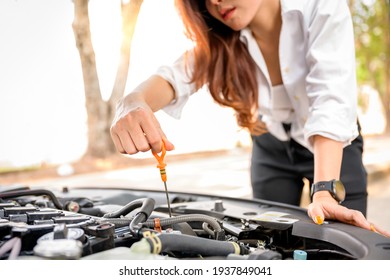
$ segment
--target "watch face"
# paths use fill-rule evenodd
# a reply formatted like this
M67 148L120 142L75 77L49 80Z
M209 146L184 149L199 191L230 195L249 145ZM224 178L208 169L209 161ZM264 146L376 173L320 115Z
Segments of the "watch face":
M340 181L335 180L333 186L334 186L334 190L337 197L340 201L340 202L344 201L346 193L345 194L345 189L343 183Z

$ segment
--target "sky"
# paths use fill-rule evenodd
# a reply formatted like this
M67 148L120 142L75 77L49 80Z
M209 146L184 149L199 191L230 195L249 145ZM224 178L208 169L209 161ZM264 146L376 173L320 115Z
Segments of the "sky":
M73 19L73 4L71 0L1 0L0 6L0 167L19 166L26 166L44 163L67 163L78 159L85 152L87 129L82 76L80 62L71 26ZM191 47L191 43L184 37L182 25L173 5L173 0L144 0L133 41L131 61L126 93L154 72L160 65L172 63L182 52ZM175 145L176 149L173 153L185 153L202 150L224 149L234 147L237 141L244 143L249 140L249 136L242 132L238 131L232 111L215 105L205 92L194 95L186 107L180 122L158 111L157 116L166 134ZM108 98L112 88L117 66L121 30L120 13L120 1L90 0L91 31L96 57L99 77L103 98ZM139 154L138 157L148 157L150 154Z

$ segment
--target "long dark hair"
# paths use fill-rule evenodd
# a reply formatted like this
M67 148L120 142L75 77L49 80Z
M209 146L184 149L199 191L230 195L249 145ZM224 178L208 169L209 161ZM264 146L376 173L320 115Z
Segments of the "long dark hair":
M184 24L187 37L195 43L194 52L194 70L191 83L193 81L198 89L207 83L210 92L214 100L221 105L230 107L235 110L238 125L246 128L253 134L261 134L266 130L264 124L257 118L258 110L258 82L255 74L257 70L255 63L251 57L246 46L240 39L240 32L233 30L216 19L208 12L205 4L205 0L175 0L175 4L182 19Z

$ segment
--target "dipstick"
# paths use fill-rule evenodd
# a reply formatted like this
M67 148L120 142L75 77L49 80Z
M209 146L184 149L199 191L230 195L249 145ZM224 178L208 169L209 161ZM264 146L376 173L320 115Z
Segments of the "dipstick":
M167 176L166 171L165 169L166 165L164 162L164 158L166 153L165 144L163 140L162 145L162 151L160 156L156 153L152 151L153 154L156 159L157 159L158 163L157 168L159 168L162 181L164 182L164 185L167 202L169 214L169 217L172 217L171 209L170 204L169 196L167 186L166 180L167 182Z

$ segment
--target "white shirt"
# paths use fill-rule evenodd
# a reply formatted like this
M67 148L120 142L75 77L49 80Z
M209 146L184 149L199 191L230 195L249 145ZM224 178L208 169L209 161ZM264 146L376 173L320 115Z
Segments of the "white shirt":
M285 87L282 83L281 85L276 85L271 88L270 98L270 102L269 111L267 115L271 117L274 121L282 123L292 123L295 118L295 112L293 108L289 97Z
M313 152L311 139L312 135L321 135L340 142L347 146L358 136L357 121L357 90L353 26L349 9L346 0L281 0L283 22L280 37L279 53L284 95L283 104L272 87L264 58L252 33L249 29L242 29L241 34L241 39L248 47L249 52L258 67L257 78L259 82L259 112L270 133L282 141L293 139ZM175 100L163 109L174 117L179 118L182 110L190 95L195 92L194 85L189 83L191 68L186 70L183 56L172 65L161 67L156 73L172 84L176 94ZM291 130L288 136L283 128L282 122L291 122ZM287 119L282 117L287 111L279 109L287 104L290 113Z

